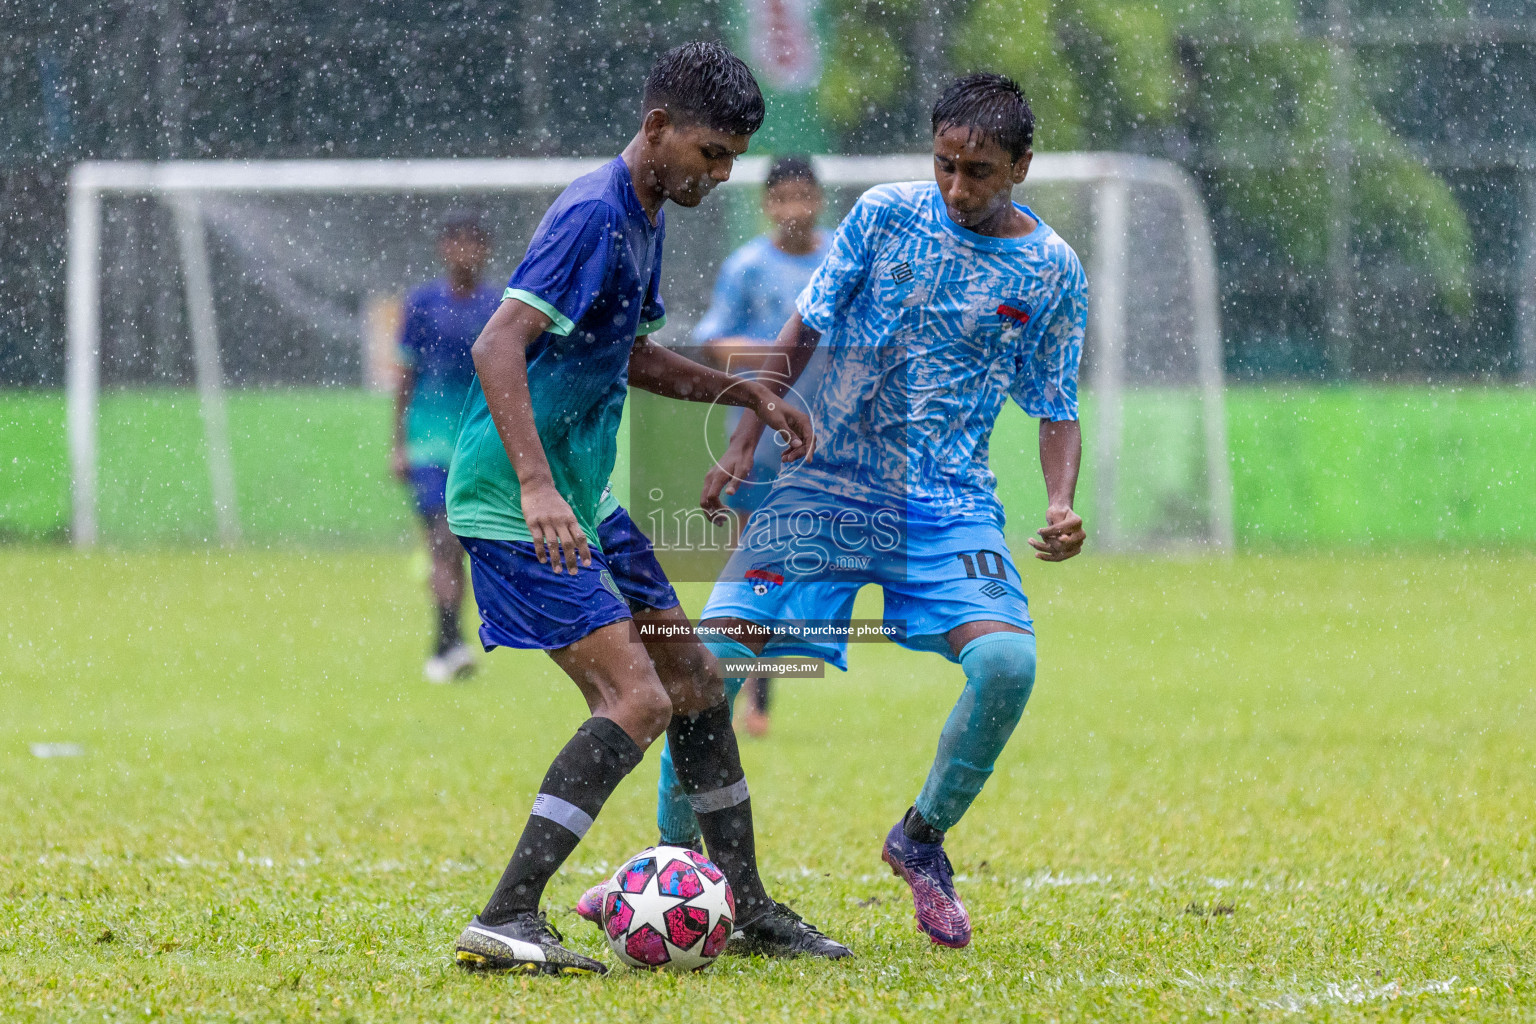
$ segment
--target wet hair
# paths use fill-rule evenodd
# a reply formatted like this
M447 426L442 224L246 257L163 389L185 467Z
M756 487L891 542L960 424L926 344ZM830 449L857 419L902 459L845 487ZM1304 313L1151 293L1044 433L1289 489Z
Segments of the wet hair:
M761 128L765 115L765 105L758 83L745 63L721 43L694 41L671 49L656 60L645 81L642 114L657 108L664 109L678 123L702 124L706 127L732 135L749 135Z
M439 227L439 238L461 235L473 235L480 241L488 244L491 240L491 233L479 211L459 208L451 210L442 217Z
M966 128L1002 146L1015 161L1031 148L1034 134L1034 115L1020 86L1010 78L997 73L979 72L958 78L947 86L934 105L932 116L932 130L935 135L950 127Z
M819 186L819 182L809 158L798 154L779 157L770 165L765 182L765 189L770 189L779 184L786 182L797 181Z

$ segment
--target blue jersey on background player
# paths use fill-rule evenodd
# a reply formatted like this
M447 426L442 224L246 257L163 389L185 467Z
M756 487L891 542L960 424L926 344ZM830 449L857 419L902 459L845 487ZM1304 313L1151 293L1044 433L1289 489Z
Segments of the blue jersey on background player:
M417 289L406 299L399 348L400 370L396 393L392 458L394 474L409 486L425 535L432 564L431 585L437 613L437 635L434 650L424 666L424 676L433 683L445 683L473 672L476 662L472 651L462 640L459 619L465 587L462 551L446 525L446 480L456 441L459 417L475 373L470 348L500 302L497 292L480 281L489 256L490 234L476 214L462 209L445 216L438 241L438 253L447 274Z
M810 344L826 351L826 367L810 402L819 444L813 458L784 470L746 526L742 542L708 600L701 629L717 657L806 653L846 668L847 637L824 632L847 627L859 588L881 584L890 638L910 649L942 653L964 669L967 683L940 736L938 751L923 790L887 837L881 855L912 888L920 928L938 945L965 946L972 932L943 849L944 836L976 798L1023 711L1034 681L1035 645L1027 598L1003 533L1004 517L988 462L988 443L997 415L1010 397L1041 423L1041 461L1049 498L1047 524L1031 542L1043 560L1058 561L1078 554L1085 536L1072 504L1080 456L1076 385L1087 312L1086 284L1078 256L1033 211L1010 200L1028 170L1034 118L1018 85L1001 75L977 74L952 82L933 109L935 183L886 184L866 192L838 229L831 251L799 299L779 346L802 362ZM659 819L668 842L685 841L689 817L664 776ZM710 473L705 499L741 464L759 428L745 420L723 465Z

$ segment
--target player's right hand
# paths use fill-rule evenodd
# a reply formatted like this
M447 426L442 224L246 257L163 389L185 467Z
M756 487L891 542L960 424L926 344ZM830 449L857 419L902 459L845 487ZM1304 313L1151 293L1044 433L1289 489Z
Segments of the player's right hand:
M391 471L395 478L402 483L408 482L409 474L409 465L405 446L397 445L392 449L391 458Z
M755 445L743 448L733 443L722 458L713 465L705 477L699 506L710 514L711 521L718 522L730 513L721 500L721 495L734 495L742 482L749 478L754 464Z
M814 451L815 439L811 418L807 413L766 388L759 386L760 393L754 411L768 429L777 433L786 446L781 461L785 463L809 458Z
M569 505L553 484L549 483L522 488L522 507L524 518L530 532L536 556L541 564L549 564L557 574L563 570L575 576L579 566L591 568L591 556L587 537Z

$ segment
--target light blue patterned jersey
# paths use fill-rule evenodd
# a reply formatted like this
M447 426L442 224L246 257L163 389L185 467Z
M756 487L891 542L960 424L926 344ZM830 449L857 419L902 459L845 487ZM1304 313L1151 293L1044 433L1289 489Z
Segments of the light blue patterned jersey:
M988 462L988 442L996 419L1009 395L1032 417L1057 421L1077 419L1077 377L1087 316L1086 280L1079 259L1068 244L1026 207L1039 226L1025 238L993 238L972 232L952 222L934 182L881 185L864 194L837 230L831 251L796 303L804 322L821 333L828 363L812 402L818 449L809 464L780 478L877 503L905 503L909 515L928 520L1003 520Z

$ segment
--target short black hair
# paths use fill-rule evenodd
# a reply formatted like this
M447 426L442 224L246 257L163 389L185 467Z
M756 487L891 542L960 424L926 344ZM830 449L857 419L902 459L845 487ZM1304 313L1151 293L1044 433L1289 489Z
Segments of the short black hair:
M1021 87L1011 78L997 73L979 72L957 78L947 86L934 105L932 116L932 130L935 135L949 127L968 128L1001 145L1015 161L1031 148L1034 134L1034 115Z
M678 123L700 123L712 129L734 135L749 135L761 128L765 115L765 104L758 84L747 65L721 43L695 41L671 49L658 58L647 76L644 87L642 116L651 110L662 108Z
M802 155L795 154L782 156L773 161L767 173L764 189L770 189L783 182L800 181L819 186L819 181L809 158Z
M469 234L475 236L481 241L488 244L491 239L491 234L480 211L467 208L456 208L447 212L440 221L439 238L446 238L453 235Z

